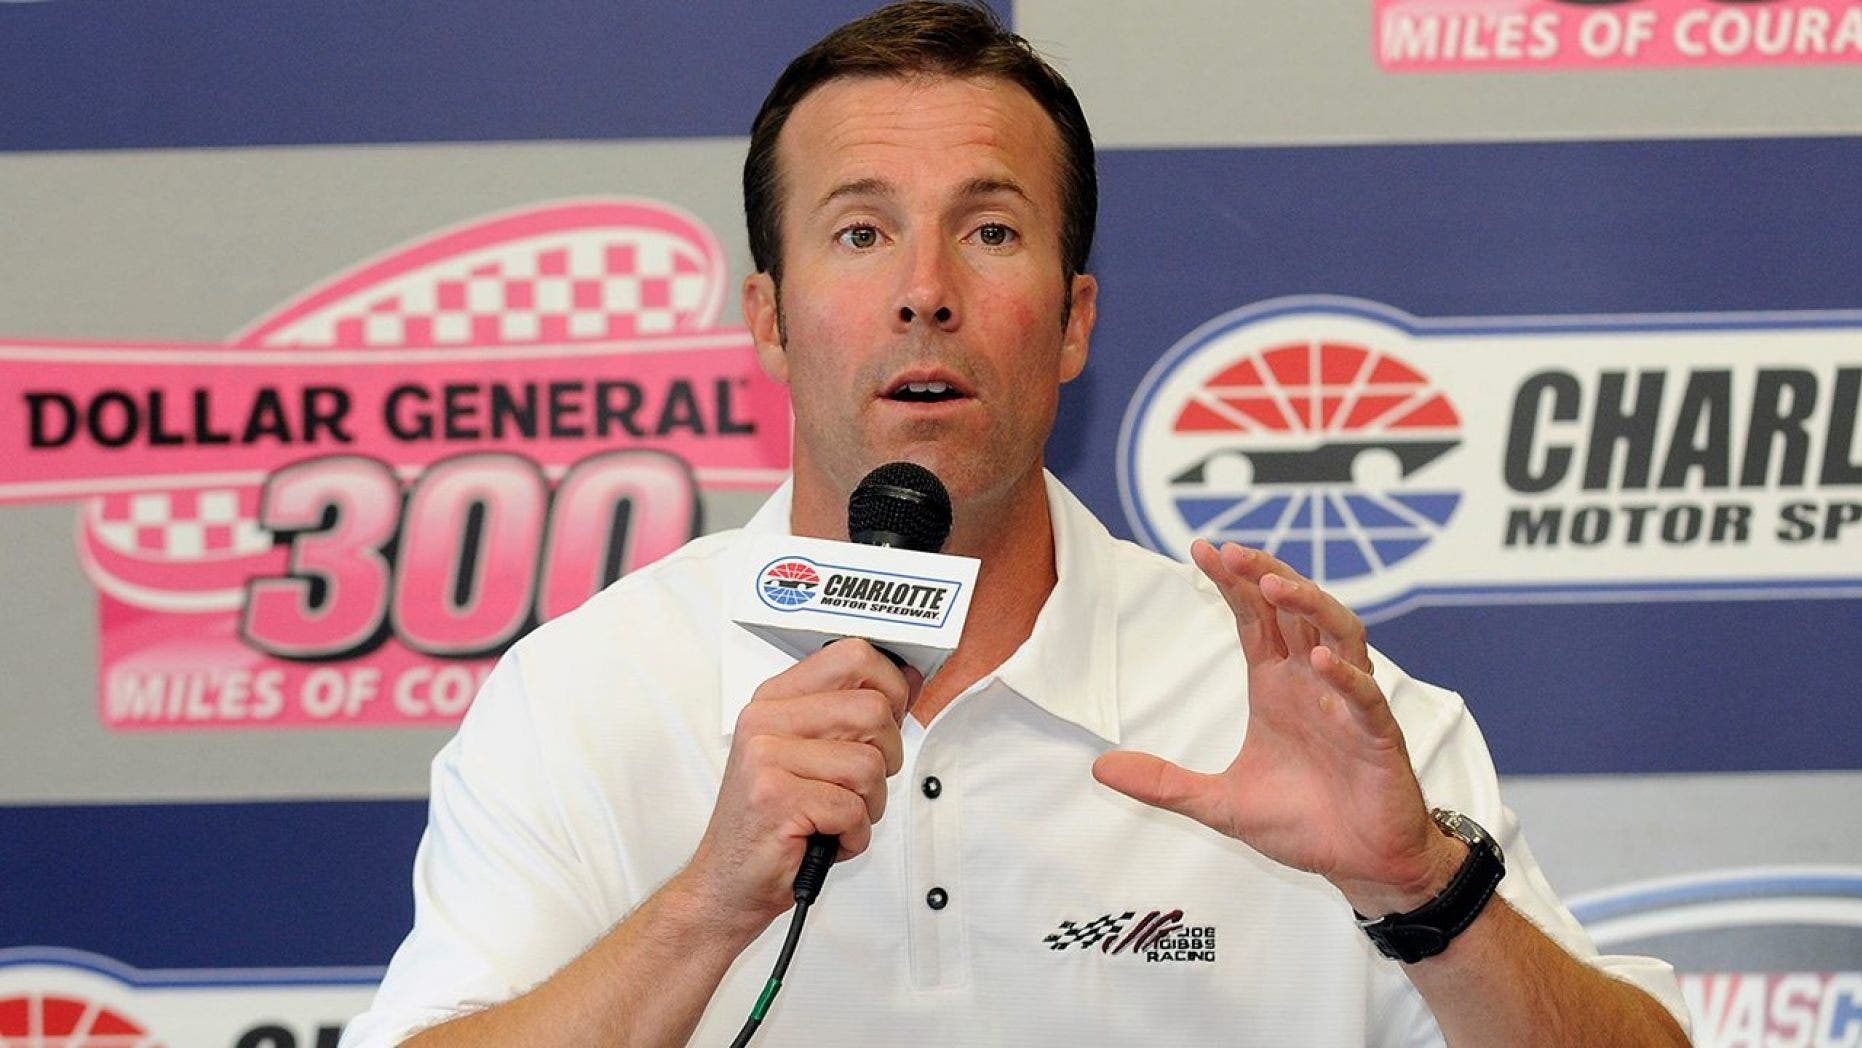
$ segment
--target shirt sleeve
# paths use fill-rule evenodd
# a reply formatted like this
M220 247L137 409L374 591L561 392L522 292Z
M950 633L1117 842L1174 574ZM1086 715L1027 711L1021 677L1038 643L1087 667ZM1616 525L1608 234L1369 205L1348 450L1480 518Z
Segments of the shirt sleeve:
M558 804L516 651L495 666L455 736L432 761L429 821L414 863L415 925L392 959L370 1009L347 1025L341 1043L346 1048L394 1045L422 1029L518 996L582 951L607 928Z
M1530 850L1517 817L1501 800L1497 774L1480 730L1459 695L1408 677L1375 652L1376 675L1402 728L1427 804L1462 812L1487 829L1503 850L1506 870L1497 893L1574 957L1608 975L1639 987L1660 1002L1686 1030L1691 1024L1673 967L1653 957L1600 954L1592 940L1555 893ZM1401 992L1387 996L1382 1009L1386 1036L1379 1044L1414 1046L1443 1044L1441 1033L1420 994L1399 974Z

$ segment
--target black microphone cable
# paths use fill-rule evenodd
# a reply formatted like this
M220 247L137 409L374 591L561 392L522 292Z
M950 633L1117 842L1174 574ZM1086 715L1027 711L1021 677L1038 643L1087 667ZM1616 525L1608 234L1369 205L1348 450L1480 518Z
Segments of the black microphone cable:
M748 1018L731 1044L731 1048L745 1048L765 1016L781 986L797 946L810 904L800 899L801 889L797 886L797 900L793 908L790 926L779 956L765 985Z
M932 553L940 552L951 526L951 509L947 491L932 471L910 462L895 462L873 469L858 485L849 499L849 536L855 543L897 547ZM809 908L818 896L840 845L835 835L811 834L793 885L794 906L789 930L770 977L730 1048L745 1048L768 1012L792 960ZM897 664L903 660L881 647L880 652Z

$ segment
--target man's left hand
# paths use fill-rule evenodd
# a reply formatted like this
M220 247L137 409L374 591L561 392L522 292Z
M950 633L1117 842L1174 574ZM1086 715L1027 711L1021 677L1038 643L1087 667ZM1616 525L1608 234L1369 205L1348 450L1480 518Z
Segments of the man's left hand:
M1321 875L1335 885L1358 911L1374 916L1414 909L1441 891L1466 856L1465 846L1441 833L1427 811L1399 726L1372 674L1363 623L1339 601L1265 552L1229 543L1219 550L1200 540L1191 548L1192 559L1220 590L1232 610L1247 668L1247 726L1241 750L1225 771L1213 774L1196 773L1153 755L1127 751L1107 753L1092 768L1099 782L1146 803L1176 812L1242 841L1276 862Z

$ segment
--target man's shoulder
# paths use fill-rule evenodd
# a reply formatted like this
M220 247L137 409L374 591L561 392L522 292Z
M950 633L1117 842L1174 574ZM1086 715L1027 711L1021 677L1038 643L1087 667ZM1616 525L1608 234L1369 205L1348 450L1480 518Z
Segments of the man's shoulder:
M1227 615L1226 603L1214 584L1192 564L1165 555L1135 542L1106 534L1094 550L1094 554L1107 568L1112 579L1118 615L1122 623L1140 622L1157 617L1167 619L1187 615Z
M1221 603L1220 594L1194 566L1112 534L1098 514L1058 478L1048 474L1049 504L1057 533L1069 547L1064 566L1080 571L1103 593L1111 593L1122 620L1128 612L1137 616L1147 613L1154 599L1176 598L1179 604L1184 600Z
M1231 660L1243 672L1234 617L1219 589L1194 564L1168 557L1140 544L1105 534L1093 552L1109 566L1121 642L1149 648L1147 666L1160 661L1202 666L1204 657ZM1410 675L1388 655L1372 647L1370 654L1376 679L1390 701L1392 710L1406 730L1436 740L1453 730L1468 714L1461 695Z
M667 556L625 574L578 607L543 624L519 641L512 651L524 664L573 664L608 655L634 652L668 654L668 650L688 650L689 644L668 645L664 642L678 637L688 641L716 633L721 606L721 586L739 530L735 529L698 536Z

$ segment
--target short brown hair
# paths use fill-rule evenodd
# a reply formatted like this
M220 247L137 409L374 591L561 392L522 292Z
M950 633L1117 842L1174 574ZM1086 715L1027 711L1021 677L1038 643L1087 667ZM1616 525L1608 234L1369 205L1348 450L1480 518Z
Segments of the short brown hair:
M794 108L814 88L837 78L925 75L998 77L1022 87L1053 120L1061 141L1062 264L1066 278L1085 271L1095 227L1097 186L1091 134L1076 96L1064 79L1020 36L1009 31L988 8L979 3L910 0L895 3L838 28L792 61L778 78L754 120L743 176L744 202L751 254L756 268L781 282L780 181L776 160L777 138Z

